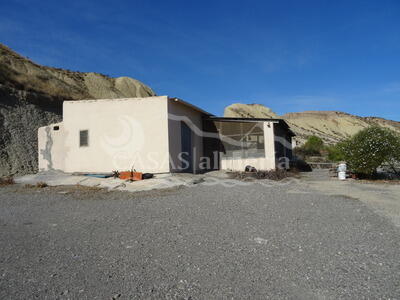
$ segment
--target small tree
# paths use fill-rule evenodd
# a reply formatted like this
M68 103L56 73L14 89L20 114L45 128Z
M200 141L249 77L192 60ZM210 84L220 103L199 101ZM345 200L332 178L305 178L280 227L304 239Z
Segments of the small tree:
M376 172L377 168L383 164L388 163L394 170L394 165L400 158L399 150L400 142L400 138L398 134L392 130L380 127L369 127L359 132L351 138L340 145L340 151L342 151L344 159L346 160L352 170L356 173L363 175L369 176Z
M320 138L316 136L309 136L307 140L303 147L305 153L309 155L319 155L321 154L321 150L323 150L324 146L323 140Z
M305 144L300 147L296 147L294 150L295 155L299 157L305 158L309 156L317 156L321 155L321 151L324 150L324 144L321 138L320 138L316 136L309 136Z

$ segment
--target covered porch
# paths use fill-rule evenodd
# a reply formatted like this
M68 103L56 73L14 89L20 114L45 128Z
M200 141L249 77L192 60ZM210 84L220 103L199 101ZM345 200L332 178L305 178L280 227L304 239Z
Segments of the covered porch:
M204 137L204 154L209 156L214 160L212 165L217 166L218 169L240 171L244 171L246 166L252 166L259 170L272 170L276 168L276 145L274 128L279 125L280 120L274 119L257 119L210 117L204 120L204 129L206 133Z

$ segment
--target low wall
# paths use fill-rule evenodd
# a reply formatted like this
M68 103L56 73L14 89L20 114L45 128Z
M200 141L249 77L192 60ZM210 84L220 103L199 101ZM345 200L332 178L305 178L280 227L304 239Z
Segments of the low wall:
M267 159L269 158L248 158L244 159L228 157L221 157L220 162L221 169L225 170L240 171L244 171L246 166L250 165L250 166L254 167L258 170L270 170L275 168L270 167L275 164L271 160L276 158Z

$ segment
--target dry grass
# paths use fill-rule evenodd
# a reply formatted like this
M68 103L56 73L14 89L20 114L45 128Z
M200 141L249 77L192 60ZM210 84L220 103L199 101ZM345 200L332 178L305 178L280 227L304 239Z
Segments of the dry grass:
M0 178L0 186L3 186L15 184L15 182L13 178L11 177L3 177L5 178Z
M48 186L48 184L44 182L38 182L37 184L36 182L36 187L41 188L49 187Z
M247 172L232 172L231 174L231 178L243 180L244 179L252 178L257 179L266 179L279 181L288 177L293 177L297 175L297 173L295 172L289 172L285 170L281 169L278 169L274 170L265 171Z
M44 188L48 187L48 184L44 182L38 182L35 184L25 184L25 187L28 188Z

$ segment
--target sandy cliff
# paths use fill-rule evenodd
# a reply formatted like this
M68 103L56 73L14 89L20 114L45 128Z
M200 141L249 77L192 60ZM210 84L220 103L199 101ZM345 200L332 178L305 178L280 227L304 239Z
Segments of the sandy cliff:
M151 89L142 83L132 78L127 77L111 78L101 74L77 72L43 66L39 65L13 51L0 43L0 176L29 173L37 170L37 128L61 120L62 101L68 100L134 97L144 97L156 95Z

